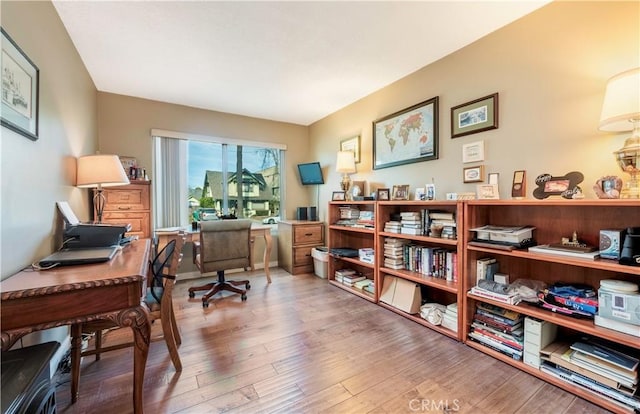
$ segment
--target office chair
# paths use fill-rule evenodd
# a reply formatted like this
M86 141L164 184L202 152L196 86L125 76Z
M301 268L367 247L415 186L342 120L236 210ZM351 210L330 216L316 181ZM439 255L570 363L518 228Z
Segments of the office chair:
M213 272L217 272L218 278L217 282L209 283L205 285L189 288L189 297L194 299L196 291L207 291L202 299L203 307L208 307L210 298L220 291L225 290L239 293L243 302L247 298L246 291L235 286L245 285L245 289L250 289L250 280L234 281L225 280L225 270L237 268L250 268L251 236L250 232L251 220L218 220L201 222L199 248L195 258L196 265L202 274Z
M176 232L165 246L155 255L149 266L150 275L149 286L144 300L149 310L149 315L151 323L160 318L163 334L162 336L151 337L151 341L165 340L171 359L176 371L182 371L182 366L177 348L182 343L175 317L172 300L173 288L175 284L177 270L182 258L181 250L186 239L184 232ZM117 328L116 324L110 321L97 320L81 324L73 324L71 330L72 338L79 338L83 334L95 334L95 344L94 349L82 350L78 346L71 355L72 377L72 384L78 384L80 373L80 357L94 355L96 360L100 360L101 353L133 346L133 342L120 343L105 347L102 346L102 336L103 330Z

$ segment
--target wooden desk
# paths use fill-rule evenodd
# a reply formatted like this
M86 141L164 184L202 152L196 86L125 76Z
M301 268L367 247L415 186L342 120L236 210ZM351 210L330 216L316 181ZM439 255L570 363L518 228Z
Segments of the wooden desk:
M254 255L253 248L255 245L254 241L256 237L262 236L265 242L265 248L263 258L265 274L267 278L268 283L271 283L269 264L272 246L271 228L268 226L251 224L251 241L253 245L250 254L251 271L255 271ZM181 230L186 232L186 241L192 242L198 240L199 236L199 230L193 230L190 228L178 228L156 229L156 235L158 238L158 245L163 246L166 242L167 237L174 234Z
M31 332L66 325L72 325L72 353L81 351L81 324L93 320L109 320L122 327L131 327L134 335L134 387L133 400L135 413L143 413L143 380L150 339L150 325L148 311L141 300L146 288L146 277L149 265L150 239L133 241L107 263L60 267L44 271L22 271L3 281L0 286L1 314L1 346L3 351L9 349L19 338ZM78 378L72 378L72 401L76 402L78 394ZM80 357L72 358L74 364L80 364Z

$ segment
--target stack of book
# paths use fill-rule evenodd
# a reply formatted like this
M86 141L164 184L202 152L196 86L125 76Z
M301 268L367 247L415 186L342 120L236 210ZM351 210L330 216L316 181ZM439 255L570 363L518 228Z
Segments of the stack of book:
M356 282L366 279L366 277L352 269L340 269L335 271L335 280L344 284L348 286L353 287Z
M445 313L444 313L441 325L446 328L454 332L458 332L458 308L457 303L453 303L448 305L447 304Z
M403 246L408 242L407 240L390 237L386 237L384 243L384 267L392 269L405 269L404 256L404 251Z
M582 339L571 344L565 343L553 343L541 351L543 361L539 369L555 377L579 387L599 394L615 404L630 410L640 410L640 397L638 393L638 358L625 350L612 349L612 344L588 339Z
M340 217L335 224L340 225L352 227L356 225L357 221L360 216L360 210L352 206L339 206Z
M419 212L401 212L401 234L418 235L423 235L423 228L422 217Z
M375 260L374 253L374 249L372 248L360 248L359 250L358 248L359 256L359 260L366 263L373 264L374 264Z
M522 299L518 293L501 293L486 289L479 286L475 286L470 289L470 293L477 296L493 300L501 303L506 304L514 305L520 303Z
M433 226L441 228L441 233L436 237L452 239L456 239L456 226L455 215L453 212L439 211L428 211L429 225L428 227L429 229ZM432 235L430 230L429 231L429 235Z
M385 223L384 231L386 232L393 233L401 233L401 222L399 221L389 221Z
M491 348L516 360L521 360L524 347L524 336L523 325L524 317L519 313L496 306L484 303L478 303L469 334L469 339Z
M368 228L375 229L375 217L373 211L364 210L359 212L359 216L356 220L354 227Z
M365 278L365 279L355 282L353 285L354 288L360 290L368 290L366 289L370 286L368 285L373 285L373 281L374 280ZM373 293L372 290L371 293Z

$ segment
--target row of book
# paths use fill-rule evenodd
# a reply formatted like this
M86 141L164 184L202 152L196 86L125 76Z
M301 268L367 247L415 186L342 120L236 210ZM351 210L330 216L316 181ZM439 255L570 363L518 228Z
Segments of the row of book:
M542 362L540 367L542 371L573 385L596 393L613 403L627 409L640 411L640 397L638 393L638 358L630 352L620 350L617 345L615 351L611 344L588 338L582 338L578 341L553 343L541 351Z
M485 303L478 303L476 309L469 333L469 339L510 357L516 360L522 360L524 345L524 318L522 314L497 306Z
M458 273L457 266L458 256L457 252L438 247L432 247L414 244L407 240L390 237L386 237L383 245L384 251L384 267L399 270L407 270L428 276L445 279L448 281L457 282L458 278Z
M399 214L392 214L389 221L385 223L384 232L445 238L456 239L456 227L455 214L452 212L423 209L417 212L413 211L400 212Z

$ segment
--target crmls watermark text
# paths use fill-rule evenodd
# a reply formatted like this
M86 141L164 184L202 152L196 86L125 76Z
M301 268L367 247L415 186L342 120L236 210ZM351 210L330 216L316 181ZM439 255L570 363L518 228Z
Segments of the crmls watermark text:
M459 411L460 407L460 400L457 399L449 400L413 399L409 401L409 410L416 412L455 412Z

